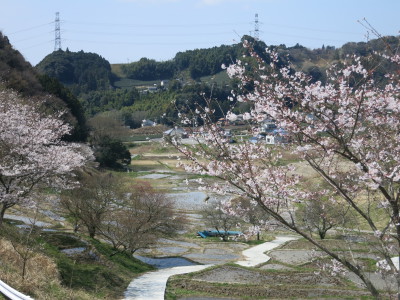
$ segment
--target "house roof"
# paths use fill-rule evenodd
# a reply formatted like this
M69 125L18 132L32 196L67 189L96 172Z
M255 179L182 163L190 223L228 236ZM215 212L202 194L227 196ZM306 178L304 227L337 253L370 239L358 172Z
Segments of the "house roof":
M186 131L182 128L172 128L164 132L165 135L178 134L186 134Z

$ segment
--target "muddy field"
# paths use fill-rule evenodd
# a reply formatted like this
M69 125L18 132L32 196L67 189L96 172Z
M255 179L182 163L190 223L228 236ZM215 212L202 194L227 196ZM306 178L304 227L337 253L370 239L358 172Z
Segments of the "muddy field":
M217 299L220 297L227 297L235 299L299 299L303 298L312 299L319 299L323 297L329 297L335 299L358 299L363 296L368 296L367 292L351 286L345 280L338 277L317 276L314 272L288 272L252 270L228 265L224 266L208 271L207 270L194 275L183 275L174 277L169 280L168 289L170 294L183 290L189 291L194 295L198 293L208 297L212 295ZM182 296L180 299L189 299Z

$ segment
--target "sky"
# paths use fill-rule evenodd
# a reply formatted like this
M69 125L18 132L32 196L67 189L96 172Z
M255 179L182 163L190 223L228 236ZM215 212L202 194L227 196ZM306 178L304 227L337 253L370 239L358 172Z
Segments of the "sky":
M145 57L159 61L171 60L177 52L238 43L243 35L254 35L258 33L259 39L270 45L284 44L289 47L297 43L311 49L329 45L339 47L348 42L363 42L376 37L365 26L364 18L382 35L398 35L400 28L400 0L395 0L0 0L0 31L8 37L14 48L22 53L26 60L34 66L55 49L55 26L56 12L59 12L61 44L63 50L91 52L99 54L111 63L129 63Z

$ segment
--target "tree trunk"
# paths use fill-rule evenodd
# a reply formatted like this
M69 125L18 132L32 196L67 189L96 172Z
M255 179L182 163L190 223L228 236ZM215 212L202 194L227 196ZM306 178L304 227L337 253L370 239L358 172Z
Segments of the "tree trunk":
M21 258L23 259L22 276L22 280L24 281L26 273L27 258L25 257Z
M7 209L7 207L5 203L3 203L1 207L0 214L0 227L2 226L4 218L5 212Z
M94 238L96 233L96 227L90 226L88 226L88 231L90 238Z

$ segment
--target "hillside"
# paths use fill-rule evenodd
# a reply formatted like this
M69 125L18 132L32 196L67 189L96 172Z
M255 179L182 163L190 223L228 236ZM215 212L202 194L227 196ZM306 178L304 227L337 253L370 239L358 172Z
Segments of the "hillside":
M205 99L200 99L198 94L205 91L208 96L213 89L213 96L221 101L222 115L228 107L224 103L231 90L235 90L235 83L231 81L221 67L222 64L228 65L234 62L246 52L241 43L228 46L224 45L207 49L198 49L180 52L171 60L159 62L149 58L142 58L138 61L126 64L120 64L110 65L108 61L96 54L83 52L57 51L50 54L36 66L37 70L57 79L70 88L79 99L84 109L86 116L90 117L98 113L112 110L121 111L124 116L125 126L137 127L143 118L151 119L160 121L164 114L163 122L170 125L176 122L177 110L183 107L183 103L188 104L191 110L198 104L203 103ZM397 49L399 42L399 38L391 36L365 42L349 42L338 48L323 45L317 49L309 49L298 44L290 48L284 45L270 46L279 53L281 64L287 64L289 60L291 68L302 71L311 76L313 81L325 81L325 71L331 65L345 59L349 55L367 56L375 51L384 51L387 47ZM253 42L255 51L268 62L269 58L265 53L267 46L263 41L255 41L251 36L244 36L242 40L246 39ZM377 79L382 81L383 69L390 66L380 66L382 72L377 72ZM246 62L252 64L251 59L245 58Z
M65 111L63 117L65 121L71 124L74 129L71 136L66 137L67 140L76 141L84 141L87 136L87 130L83 110L77 98L71 94L71 92L60 84L57 79L38 74L36 70L29 64L19 52L12 47L7 37L0 32L0 88L12 89L29 98L30 101L35 101L41 104L45 110L52 111Z
M73 89L76 95L90 91L107 89L112 85L118 88L123 88L158 83L162 80L180 79L186 81L191 80L198 81L205 77L216 75L222 71L221 64L229 65L246 53L241 42L233 45L223 45L216 47L178 52L173 59L166 61L157 61L153 59L144 57L138 61L130 63L110 65L107 60L93 53L63 51L59 50L48 55L35 67L39 72L56 78ZM338 48L323 45L316 49L310 49L297 44L291 48L284 45L267 45L262 41L255 41L251 36L243 36L242 40L250 40L261 57L268 60L264 53L265 48L270 47L276 50L284 60L289 59L296 69L304 71L318 79L326 66L336 61L343 59L348 55L366 56L374 51L383 51L388 47L396 49L399 43L399 38L390 36L365 42L349 42Z
M96 90L107 90L111 87L112 79L111 67L108 61L97 54L91 53L86 53L82 51L76 52L71 52L67 49L66 51L61 50L55 51L47 56L35 67L38 72L57 79L64 84L70 87L75 95Z

